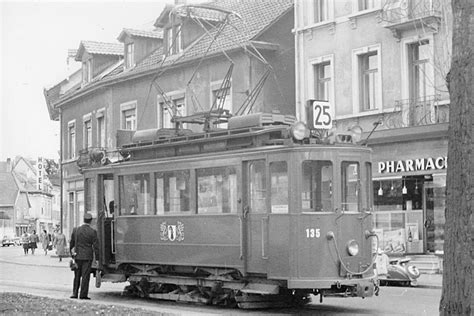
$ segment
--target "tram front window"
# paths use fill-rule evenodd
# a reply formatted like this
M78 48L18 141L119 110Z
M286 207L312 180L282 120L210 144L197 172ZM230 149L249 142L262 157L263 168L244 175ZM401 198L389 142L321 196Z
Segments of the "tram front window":
M302 163L303 178L302 195L302 207L303 211L320 212L329 212L333 211L332 191L333 173L332 161L317 161L309 160Z
M361 196L359 191L360 189L360 177L359 162L342 162L341 169L341 173L342 207L342 211L351 212L358 212L360 209L360 200Z

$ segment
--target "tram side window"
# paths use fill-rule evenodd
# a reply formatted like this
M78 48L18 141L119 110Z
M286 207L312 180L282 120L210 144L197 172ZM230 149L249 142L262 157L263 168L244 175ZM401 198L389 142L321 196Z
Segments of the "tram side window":
M150 178L149 174L136 174L134 175L129 175L119 176L120 198L120 215L152 215L150 192Z
M161 172L155 173L156 203L156 214L164 214L185 212L190 211L189 204L189 195L190 187L189 183L190 179L190 173L187 169L182 171Z
M342 162L341 171L342 209L343 211L354 212L358 212L360 203L360 170L358 162Z
M288 192L289 188L288 177L288 170L286 161L280 162L274 162L270 163L271 192L271 213L289 213L288 200Z
M332 193L333 171L332 161L315 161L309 160L303 162L302 166L303 176L302 199L302 208L304 211L327 212L333 211Z
M200 214L237 213L237 196L238 192L237 187L237 177L236 168L231 166L221 167L197 169L196 171L197 191L197 212Z
M250 191L250 208L252 213L266 213L266 178L265 173L266 169L265 165L265 161L255 161L250 163L249 168L249 181Z

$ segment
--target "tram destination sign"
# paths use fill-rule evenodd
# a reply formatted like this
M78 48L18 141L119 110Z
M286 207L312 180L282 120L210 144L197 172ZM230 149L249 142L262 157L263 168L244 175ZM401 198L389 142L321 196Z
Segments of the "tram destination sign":
M308 128L313 129L331 129L333 125L332 118L332 107L330 103L331 102L311 99L307 101L306 106L307 120Z

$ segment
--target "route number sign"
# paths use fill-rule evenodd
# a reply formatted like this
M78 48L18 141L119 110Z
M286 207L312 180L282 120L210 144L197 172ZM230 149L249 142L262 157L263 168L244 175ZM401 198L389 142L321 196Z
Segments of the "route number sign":
M327 101L312 100L308 100L307 105L306 112L308 117L307 119L308 127L311 129L332 129L332 111L331 104Z

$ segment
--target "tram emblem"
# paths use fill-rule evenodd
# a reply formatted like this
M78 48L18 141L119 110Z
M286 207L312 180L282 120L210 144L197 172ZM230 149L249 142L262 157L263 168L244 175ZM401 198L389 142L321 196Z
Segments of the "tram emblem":
M184 225L182 222L178 221L176 225L170 225L165 222L162 222L160 226L160 239L164 241L180 241L184 240Z

